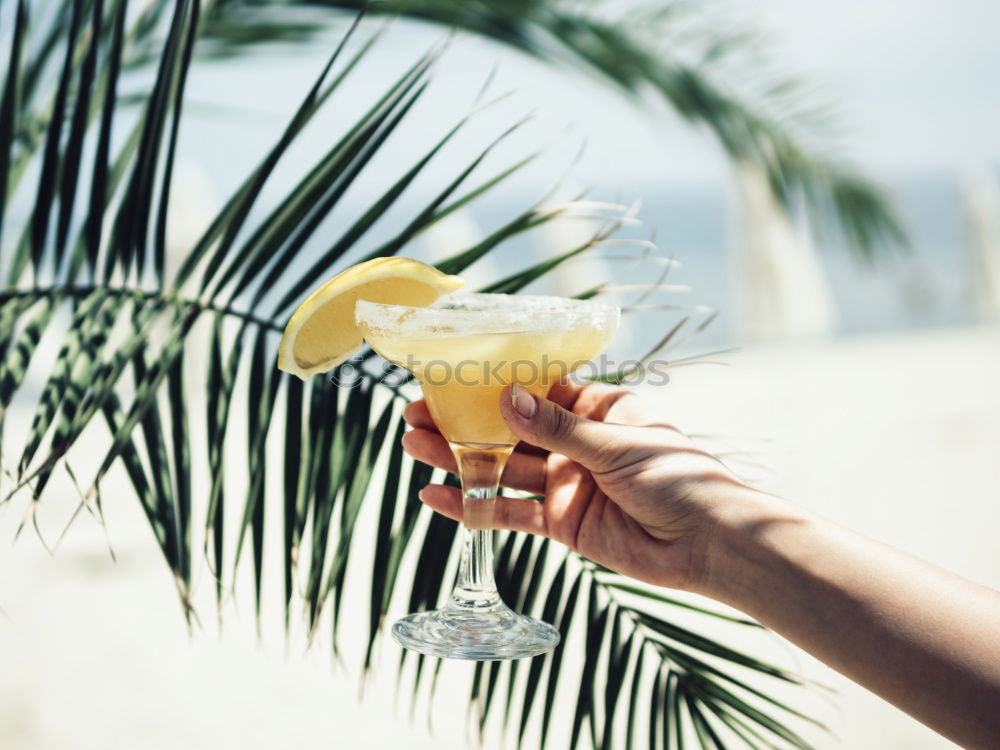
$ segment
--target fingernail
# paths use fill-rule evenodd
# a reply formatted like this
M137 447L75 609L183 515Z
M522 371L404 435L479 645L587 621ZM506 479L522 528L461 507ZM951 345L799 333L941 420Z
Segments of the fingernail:
M529 392L518 388L517 384L513 384L511 390L511 400L514 407L518 414L524 419L531 419L535 414L537 410L537 403L533 395Z
M419 490L418 494L418 498L422 501L424 501L425 497L426 487Z

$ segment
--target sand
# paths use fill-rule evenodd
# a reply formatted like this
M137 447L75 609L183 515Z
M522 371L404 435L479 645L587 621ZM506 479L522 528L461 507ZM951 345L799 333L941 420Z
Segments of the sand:
M12 546L10 540L21 511L0 514L0 746L6 749L223 748L322 747L345 748L450 748L464 745L464 686L468 664L444 672L431 736L422 702L410 724L407 700L393 701L397 648L387 642L380 651L381 669L359 705L354 652L346 653L347 671L331 667L326 646L305 653L297 636L286 654L275 611L265 618L263 643L255 642L249 596L227 609L225 630L219 638L208 607L204 629L188 639L171 582L135 501L109 483L104 496L119 564L110 563L100 529L84 518L52 558L29 533ZM648 394L677 425L711 437L740 471L768 487L844 524L988 585L1000 588L1000 460L1000 330L968 329L857 339L808 347L751 350L726 357L729 365L676 368L671 384ZM837 736L811 735L819 748L928 750L952 745L871 695L772 638L763 646L841 691L835 706L814 695L800 696L798 705L821 715ZM72 503L70 492L46 506L45 528L56 529ZM341 640L349 646L360 642L360 627L349 626ZM201 593L210 597L210 582L202 574ZM11 413L11 430L26 415Z

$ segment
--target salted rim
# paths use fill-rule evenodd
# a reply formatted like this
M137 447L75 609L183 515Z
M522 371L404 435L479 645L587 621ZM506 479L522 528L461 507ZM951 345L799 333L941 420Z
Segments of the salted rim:
M550 296L471 293L453 293L440 297L429 307L416 307L358 300L355 309L355 322L361 326L385 334L412 338L432 336L461 336L488 333L542 332L554 330L599 329L616 328L620 315L619 307L607 303Z

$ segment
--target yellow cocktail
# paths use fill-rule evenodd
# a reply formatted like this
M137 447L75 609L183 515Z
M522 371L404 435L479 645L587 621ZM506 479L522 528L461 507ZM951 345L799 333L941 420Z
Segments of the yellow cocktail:
M421 384L431 415L456 456L463 490L464 547L456 587L447 605L437 611L412 614L395 623L392 636L404 647L440 657L486 660L521 658L546 652L558 645L559 633L547 623L510 611L497 594L492 571L492 517L501 470L517 441L504 422L498 406L502 391L512 383L543 397L554 383L586 364L605 349L618 326L619 308L597 302L521 295L455 294L441 298L430 307L413 307L358 300L354 313L365 340L384 358L411 371Z
M517 442L500 415L498 404L503 389L513 383L543 397L554 382L587 364L605 348L614 332L617 316L605 315L569 330L557 326L566 320L566 314L537 312L519 322L536 327L526 330L481 331L469 334L461 332L461 320L410 336L391 327L368 325L361 319L366 341L384 358L411 371L421 384L428 407L441 433L451 442L478 448L512 446ZM484 305L500 295L457 295L442 304ZM364 311L386 312L394 306L360 303ZM435 316L446 308L435 307L426 310L422 317ZM528 303L520 301L555 298L514 298L520 306ZM468 323L482 329L488 320ZM508 320L513 316L508 310L498 315Z

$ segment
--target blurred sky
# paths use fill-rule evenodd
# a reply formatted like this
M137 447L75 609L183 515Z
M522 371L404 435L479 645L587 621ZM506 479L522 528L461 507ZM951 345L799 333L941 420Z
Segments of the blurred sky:
M762 27L772 30L777 43L775 53L792 68L830 82L845 113L845 121L851 132L851 152L878 170L909 170L946 167L1000 158L1000 48L996 31L1000 26L1000 4L992 0L908 0L809 2L790 0L756 0L751 11Z
M884 175L966 167L1000 158L1000 46L996 32L1000 25L1000 4L994 0L957 0L945 3L928 0L843 0L839 2L802 2L798 0L759 0L723 4L733 12L717 10L719 16L733 18L736 24L760 29L771 43L766 46L780 69L814 80L842 114L843 152L877 173ZM708 138L689 139L674 131L664 140L661 126L645 122L613 96L606 99L584 87L557 86L558 72L540 71L519 80L525 94L547 103L547 109L571 111L591 136L595 149L619 155L607 167L621 179L679 181L703 180L712 163L706 155ZM531 61L503 62L534 67Z
M822 253L845 334L972 322L960 182L965 171L1000 163L1000 47L994 39L1000 24L1000 4L994 0L804 3L788 0L705 4L719 27L752 28L763 34L762 55L769 69L814 83L817 95L832 102L839 116L833 137L821 143L890 187L912 234L915 253L890 257L875 270L855 263L846 252ZM729 344L735 318L728 253L734 239L731 167L711 134L682 122L654 98L641 108L603 81L566 64L548 65L495 43L463 34L451 40L427 92L375 158L317 236L319 243L360 213L470 109L485 81L493 76L487 98L511 94L480 114L439 154L391 212L386 226L399 226L510 124L532 112L534 119L490 155L469 184L475 184L538 149L545 155L500 189L472 206L479 232L487 232L537 200L553 183L571 173L564 194L591 186L602 199L642 200L643 232L685 265L675 279L696 289L691 300L724 312L699 343ZM327 32L306 44L272 46L222 62L200 62L189 79L189 116L181 137L181 170L192 165L203 174L174 196L190 196L202 224L211 217L209 193L221 200L272 145L351 19L342 13ZM382 39L294 145L272 179L261 204L277 201L412 62L447 36L441 26L402 20L390 24ZM547 236L517 241L503 253L504 271L531 262L531 255L574 240ZM407 248L408 255L441 257L438 237ZM365 19L359 41L384 24L384 19ZM497 271L480 263L469 274L492 278ZM378 228L367 236L360 251L377 241Z
M767 50L779 70L813 80L841 113L839 151L881 175L961 168L1000 158L1000 50L995 33L1000 24L1000 3L990 0L867 2L860 0L804 4L795 0L760 0L712 5L715 16L765 32ZM511 152L556 142L574 150L585 137L589 153L579 174L581 180L599 179L605 183L715 183L725 166L712 139L662 115L648 116L602 82L570 71L567 65L552 67L481 39L464 38L452 43L436 74L436 82L425 103L413 112L408 131L437 134L464 111L493 68L498 69L492 92L514 91L515 96L491 112L499 127L530 111L540 115L522 143L512 143ZM268 53L268 62L248 70L246 57L192 77L192 92L216 101L230 99L274 114L276 128L308 87L339 29L317 43ZM396 24L365 64L369 72L359 93L381 77L387 80L444 35L441 27L405 22ZM448 171L468 153L457 147L443 155L441 167ZM250 117L251 141L270 142L272 127L256 127ZM401 153L414 151L406 135L395 143ZM482 144L490 128L478 127L475 142ZM336 105L342 116L348 111L342 98ZM370 98L358 96L356 112ZM395 159L387 159L389 171L396 169Z

